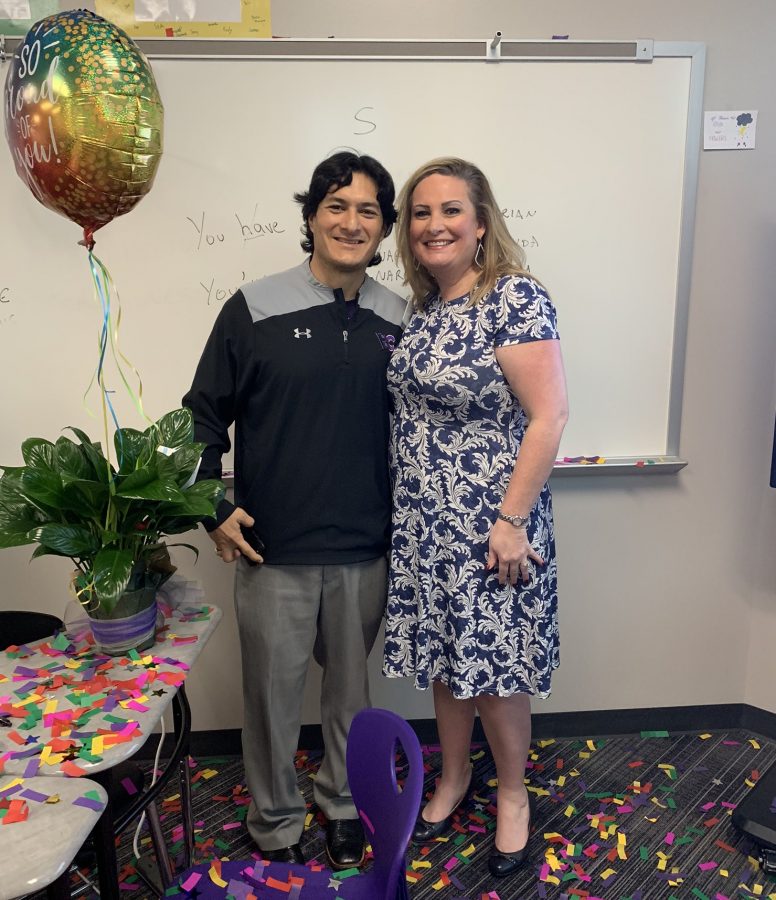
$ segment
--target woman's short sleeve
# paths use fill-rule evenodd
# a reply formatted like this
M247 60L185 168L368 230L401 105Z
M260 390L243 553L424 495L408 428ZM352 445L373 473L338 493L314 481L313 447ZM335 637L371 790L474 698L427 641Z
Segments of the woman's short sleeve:
M495 335L495 346L499 347L533 341L559 339L556 310L545 289L535 280L526 276L510 276L499 280L495 289L497 293L498 320Z

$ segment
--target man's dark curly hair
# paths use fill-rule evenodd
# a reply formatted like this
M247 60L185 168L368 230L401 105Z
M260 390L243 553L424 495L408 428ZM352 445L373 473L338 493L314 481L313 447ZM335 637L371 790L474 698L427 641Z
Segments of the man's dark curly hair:
M359 172L370 178L377 186L377 198L383 218L384 237L390 233L398 215L394 207L395 189L392 178L385 168L373 157L366 155L359 155L350 151L343 151L332 155L321 162L314 170L308 191L296 193L293 198L302 206L303 224L301 230L304 236L301 242L302 249L312 255L314 248L314 239L309 224L310 217L314 216L320 204L332 189L339 189L352 183L354 173ZM369 266L378 264L382 259L378 252L369 262Z

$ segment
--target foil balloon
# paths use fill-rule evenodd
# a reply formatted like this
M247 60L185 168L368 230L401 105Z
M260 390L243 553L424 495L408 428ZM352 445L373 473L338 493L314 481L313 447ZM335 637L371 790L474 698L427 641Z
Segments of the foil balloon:
M89 249L94 245L93 232L134 207L150 189L162 154L163 107L150 65L136 44L118 27L87 10L78 10L51 15L33 26L15 52L8 71L4 91L4 129L18 174L42 204L79 224L84 230L84 242Z

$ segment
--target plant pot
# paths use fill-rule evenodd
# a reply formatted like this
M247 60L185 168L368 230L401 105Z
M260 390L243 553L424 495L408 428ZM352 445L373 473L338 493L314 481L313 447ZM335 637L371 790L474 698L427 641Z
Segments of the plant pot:
M101 618L90 615L90 624L97 648L108 655L122 655L134 649L140 651L152 646L154 642L157 623L157 604L155 591L144 589L125 594L120 598L115 611L126 615L109 618Z

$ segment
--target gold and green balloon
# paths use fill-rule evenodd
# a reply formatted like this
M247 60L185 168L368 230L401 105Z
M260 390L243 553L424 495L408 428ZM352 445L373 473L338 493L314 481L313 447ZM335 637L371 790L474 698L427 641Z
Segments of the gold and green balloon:
M151 188L162 153L163 107L150 65L136 44L117 26L84 9L52 15L35 24L14 53L3 90L5 131L17 172L40 203L78 223L84 230L84 242L91 248L94 231L132 209Z

